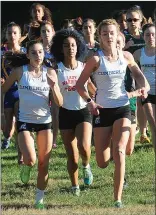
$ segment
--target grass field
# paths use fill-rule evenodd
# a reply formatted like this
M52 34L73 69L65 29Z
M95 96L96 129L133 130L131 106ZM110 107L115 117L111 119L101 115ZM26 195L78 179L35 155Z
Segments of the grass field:
M19 178L20 168L17 164L17 154L13 142L8 150L1 151L1 166L2 180L1 189L2 215L119 215L155 215L155 167L154 152L151 144L143 144L145 145L136 144L134 152L132 156L126 158L126 174L128 182L128 186L123 193L123 202L126 208L122 209L115 209L112 207L113 201L113 177L114 165L112 161L106 169L98 169L95 159L95 153L94 146L92 146L91 166L94 177L94 183L89 189L83 185L82 177L81 160L79 164L80 169L79 173L79 177L81 192L81 197L75 197L69 192L70 182L66 168L66 156L64 148L60 138L58 138L58 148L52 151L51 156L49 170L49 182L45 196L45 202L48 210L38 211L33 209L37 172L37 166L36 164L31 173L31 179L28 185L23 185Z

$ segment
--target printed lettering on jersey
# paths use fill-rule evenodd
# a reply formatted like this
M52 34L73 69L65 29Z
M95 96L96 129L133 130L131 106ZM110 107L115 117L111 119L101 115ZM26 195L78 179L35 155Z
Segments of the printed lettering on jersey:
M77 81L77 76L66 76L66 80L62 82L63 87L65 85L70 85L75 86Z
M32 91L49 91L50 89L50 87L43 87L31 86L27 86L19 85L19 89L24 89Z
M133 44L130 46L134 47L137 47L144 46L144 43L140 43L142 44Z
M143 67L156 67L156 64L142 64L144 65L140 65Z
M69 86L64 89L67 91L76 91L76 86Z
M125 70L116 70L112 71L100 72L98 72L98 75L108 75L121 74L125 73Z

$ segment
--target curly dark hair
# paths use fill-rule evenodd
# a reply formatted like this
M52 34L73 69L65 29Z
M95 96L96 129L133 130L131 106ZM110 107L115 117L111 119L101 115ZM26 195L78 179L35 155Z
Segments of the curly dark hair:
M51 52L58 63L59 62L63 62L64 58L64 55L62 51L63 49L63 43L66 38L71 37L75 39L77 46L77 50L76 59L80 58L86 50L86 47L85 42L82 36L75 30L65 29L63 29L56 32L55 36L54 36L52 41Z

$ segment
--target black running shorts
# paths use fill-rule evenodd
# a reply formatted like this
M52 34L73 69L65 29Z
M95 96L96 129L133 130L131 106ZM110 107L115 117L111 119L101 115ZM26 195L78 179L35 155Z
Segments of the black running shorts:
M88 122L92 124L92 116L87 107L79 110L69 110L61 107L59 111L59 128L60 130L69 129L75 129L77 125L83 122Z
M99 109L100 114L98 116L94 116L93 119L93 126L94 128L99 127L108 127L113 125L115 121L121 118L128 118L131 122L131 112L130 107L131 106L127 105L126 106L114 108L105 108Z

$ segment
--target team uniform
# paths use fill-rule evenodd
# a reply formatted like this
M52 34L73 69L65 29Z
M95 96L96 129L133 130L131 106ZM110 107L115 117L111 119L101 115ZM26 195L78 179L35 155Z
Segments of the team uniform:
M103 127L112 126L115 121L121 118L126 118L131 119L130 112L129 101L126 90L125 89L124 80L126 72L127 64L126 60L124 58L123 54L120 52L118 52L119 57L117 61L113 62L110 63L105 57L101 49L100 51L99 49L98 53L100 60L100 64L99 68L95 71L93 76L97 87L97 92L95 100L96 100L96 103L104 107L105 108L99 109L100 114L98 116L94 116L93 121L93 127Z
M88 58L94 55L94 54L100 47L99 43L96 41L95 40L95 44L93 48L91 47L88 46L90 45L86 44L86 48L83 54L82 56L81 54L81 56L78 60L82 62L85 62L87 59Z
M15 82L11 87L5 94L4 101L4 109L9 108L14 108L15 103L19 100L19 98L17 82ZM2 67L1 72L1 78L5 78L3 79L6 80L8 78L12 71L12 69L8 66L9 64L8 60L4 58L3 57L5 53L5 52L10 51L7 48L7 46L5 46L1 48L2 61L1 64ZM21 47L20 51L24 53L26 53L26 49L23 47Z
M148 97L144 100L142 100L142 104L144 105L145 103L149 103L156 104L156 55L152 56L148 56L145 54L145 50L143 47L141 50L140 63L141 69L147 80L150 86L150 91L148 93Z
M60 108L59 113L59 128L60 130L67 129L75 129L77 125L83 122L87 122L92 123L92 117L87 107L87 104L83 99L78 93L75 88L76 83L82 71L83 71L84 65L82 62L78 61L78 65L76 69L72 70L68 68L65 67L62 62L58 63L58 74L57 72L58 77L58 81L61 93L62 93L63 99L63 106ZM86 89L87 87L87 82L85 85Z
M140 38L136 38L132 36L134 35L132 35L127 31L129 30L124 30L124 32L123 32L125 36L126 41L125 41L126 43L131 40L135 43L134 44L125 50L128 51L133 54L136 50L141 48L145 46L145 43L143 38L142 31L140 31Z
M136 87L135 86L135 82L133 78L132 79L132 75L129 69L127 69L125 77L125 88L127 92L131 92L135 91ZM136 103L137 99L138 98L134 97L129 99L131 112L131 124L136 124Z
M129 30L124 30L124 32L123 32L125 36L126 42L126 43L131 40L135 43L134 44L125 50L128 51L132 54L138 49L139 49L145 46L145 44L142 34L142 32L140 32L140 38L137 38L137 39L132 36L128 31ZM135 82L132 76L131 72L128 67L127 69L125 79L125 87L127 92L132 92L136 90L135 83ZM131 115L131 122L132 124L136 124L136 106L137 98L135 97L129 99L130 103Z
M41 130L51 129L51 124L52 120L50 111L49 102L49 94L50 88L47 82L47 68L43 67L43 71L41 76L37 78L30 76L27 65L23 65L23 72L22 77L18 83L19 101L19 114L17 124L17 128L18 132L24 131L37 132Z
M52 67L52 64L54 60L54 56L50 53L46 51L44 51L44 55L45 53L44 58L44 62L47 68L48 67Z

